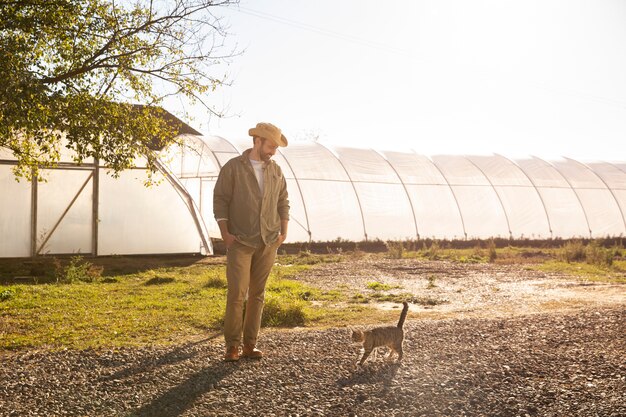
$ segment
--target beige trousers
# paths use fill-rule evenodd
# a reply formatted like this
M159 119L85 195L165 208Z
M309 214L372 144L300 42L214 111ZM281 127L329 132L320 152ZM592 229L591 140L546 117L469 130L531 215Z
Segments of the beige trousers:
M250 247L235 241L227 251L227 268L226 272L228 285L224 327L224 335L227 348L240 345L243 337L243 344L256 345L258 333L260 328L265 294L265 286L276 256L277 245L262 245L257 248ZM244 317L243 307L247 294L247 300Z

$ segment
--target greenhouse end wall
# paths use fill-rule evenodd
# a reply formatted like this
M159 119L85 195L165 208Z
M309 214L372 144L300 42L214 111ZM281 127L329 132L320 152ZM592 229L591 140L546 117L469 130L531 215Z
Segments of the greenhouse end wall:
M193 217L183 195L171 184L166 172L155 173L158 185L146 187L147 171L141 160L137 160L138 168L121 172L119 178L113 178L104 167L99 167L92 162L80 165L74 164L68 156L55 169L42 169L43 181L30 181L23 178L16 180L12 170L16 162L4 154L0 164L0 257L23 257L78 254L83 255L126 255L192 253L209 254L213 251L205 228L204 235Z

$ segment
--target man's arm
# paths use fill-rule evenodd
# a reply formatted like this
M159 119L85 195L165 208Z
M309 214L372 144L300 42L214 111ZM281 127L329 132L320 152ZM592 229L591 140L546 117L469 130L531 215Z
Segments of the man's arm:
M281 219L281 230L279 238L279 242L281 245L287 236L289 217L289 212L290 208L289 204L286 179L285 179L283 174L280 170L281 178L281 188L279 193L278 204L278 212Z
M226 248L228 248L233 244L236 239L236 237L229 232L228 225L228 220L226 219L222 219L218 220L218 226L219 226L222 238L226 246Z
M285 219L281 220L281 230L278 240L279 238L279 244L281 244L285 241L287 237L288 225L289 220L288 219Z
M232 178L232 173L229 164L226 164L220 172L214 188L213 204L214 214L220 230L222 238L227 248L229 248L236 239L234 235L230 234L228 227L229 206L232 199L232 191L233 187Z

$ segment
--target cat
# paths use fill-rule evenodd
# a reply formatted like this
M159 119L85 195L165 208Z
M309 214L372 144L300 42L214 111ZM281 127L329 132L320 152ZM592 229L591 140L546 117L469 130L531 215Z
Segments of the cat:
M398 362L402 361L403 353L403 347L402 347L404 336L403 325L407 316L409 304L405 301L403 307L397 326L389 326L379 327L364 331L360 330L352 330L352 342L362 342L364 351L358 365L362 365L375 348L383 346L388 346L391 350L386 358L390 358L394 351L398 356Z

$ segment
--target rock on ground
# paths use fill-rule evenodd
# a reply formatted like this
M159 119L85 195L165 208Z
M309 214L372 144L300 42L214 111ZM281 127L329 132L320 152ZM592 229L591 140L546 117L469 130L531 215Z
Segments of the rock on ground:
M412 321L406 322L405 358L401 364L383 361L382 355L358 369L354 367L360 347L350 344L348 330L341 328L320 330L263 331L260 346L267 355L261 361L244 360L234 363L223 363L221 337L208 338L175 346L117 350L2 353L0 357L0 416L419 416L604 416L626 416L626 313L622 307L591 308L563 313L542 313L505 318L476 318Z

